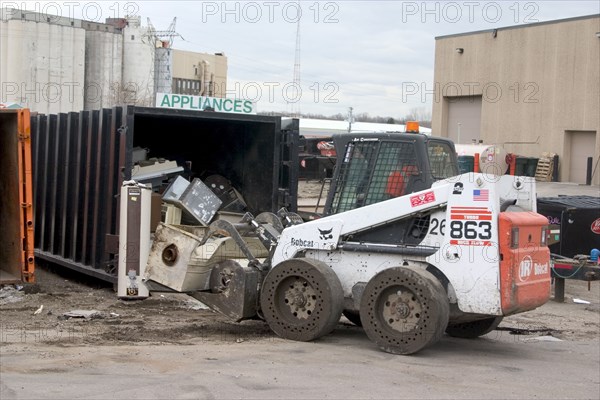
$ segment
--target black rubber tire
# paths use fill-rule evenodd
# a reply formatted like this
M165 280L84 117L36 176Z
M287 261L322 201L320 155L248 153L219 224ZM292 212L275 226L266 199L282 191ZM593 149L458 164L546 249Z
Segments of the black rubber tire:
M450 336L460 338L473 339L484 335L496 329L496 328L504 318L500 316L470 322L455 324L449 324L445 332Z
M344 310L342 314L353 324L357 326L362 327L362 323L360 318L360 314L358 311Z
M260 297L261 310L265 320L273 332L282 338L299 341L310 341L330 333L338 323L343 309L343 290L338 277L330 267L319 261L301 258L286 260L274 267L267 275L262 285Z
M361 299L360 317L364 328L368 336L379 348L388 353L405 355L415 353L422 349L435 343L441 338L448 324L449 314L449 305L446 293L440 282L431 274L424 270L418 270L399 267L393 267L385 270L377 274L367 283Z

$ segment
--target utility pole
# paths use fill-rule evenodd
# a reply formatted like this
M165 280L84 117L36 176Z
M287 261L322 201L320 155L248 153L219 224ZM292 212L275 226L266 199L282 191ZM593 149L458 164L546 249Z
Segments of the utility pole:
M348 133L350 133L352 129L352 123L354 122L353 111L353 107L349 107L348 110L347 119L346 119L348 122Z
M300 106L301 88L300 65L300 18L298 18L297 25L294 67L293 82L297 97L291 104L291 113L293 118L298 118L300 114Z

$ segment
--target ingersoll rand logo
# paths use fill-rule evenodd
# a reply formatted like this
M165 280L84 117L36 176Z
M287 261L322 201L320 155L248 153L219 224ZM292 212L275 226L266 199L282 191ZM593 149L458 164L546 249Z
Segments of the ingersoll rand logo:
M590 228L592 232L596 234L600 234L600 217L593 222L592 223Z
M519 265L519 281L523 282L527 281L531 276L532 274L538 276L547 274L549 270L549 266L547 262L543 264L535 262L534 263L530 255L526 255L522 260Z

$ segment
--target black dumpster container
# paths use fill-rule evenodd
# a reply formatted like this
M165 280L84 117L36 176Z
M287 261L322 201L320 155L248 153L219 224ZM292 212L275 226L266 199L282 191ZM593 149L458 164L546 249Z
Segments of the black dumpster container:
M596 248L600 249L600 197L586 196L560 196L558 197L550 197L538 198L537 202L538 212L548 218L549 224L560 225L560 242L554 244L550 246L550 252L567 257L572 257L578 254L589 254L591 249Z
M525 167L525 176L534 177L535 177L537 166L539 159L534 157L527 157L527 163Z
M148 157L164 158L184 165L193 177L203 178L216 174L223 176L242 194L250 212L276 211L283 206L294 212L297 208L298 153L298 120L264 116L154 108L116 108L65 114L33 116L31 122L34 172L36 257L110 281L116 281L114 249L119 229L118 195L122 181L132 179L133 149L147 149Z
M516 157L515 172L515 176L526 176L527 173L528 159L527 157L519 156Z
M459 156L458 157L458 169L460 174L468 173L470 172L474 172L474 156L468 155L461 155Z

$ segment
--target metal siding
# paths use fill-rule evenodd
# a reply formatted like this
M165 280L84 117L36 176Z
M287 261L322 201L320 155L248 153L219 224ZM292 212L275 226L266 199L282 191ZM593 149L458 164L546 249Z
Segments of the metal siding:
M57 177L58 149L59 140L57 136L60 129L58 115L50 115L48 129L48 147L47 162L46 166L48 171L47 191L44 203L45 207L45 213L44 220L47 226L44 232L46 233L44 249L54 253L55 231Z
M80 112L77 116L77 128L74 133L75 137L74 149L76 156L75 162L73 166L73 183L71 187L73 194L73 203L71 227L73 234L71 238L70 250L70 258L81 263L81 246L77 245L83 236L83 218L85 193L83 189L85 184L83 178L85 178L88 136L84 132L88 132L89 112Z

